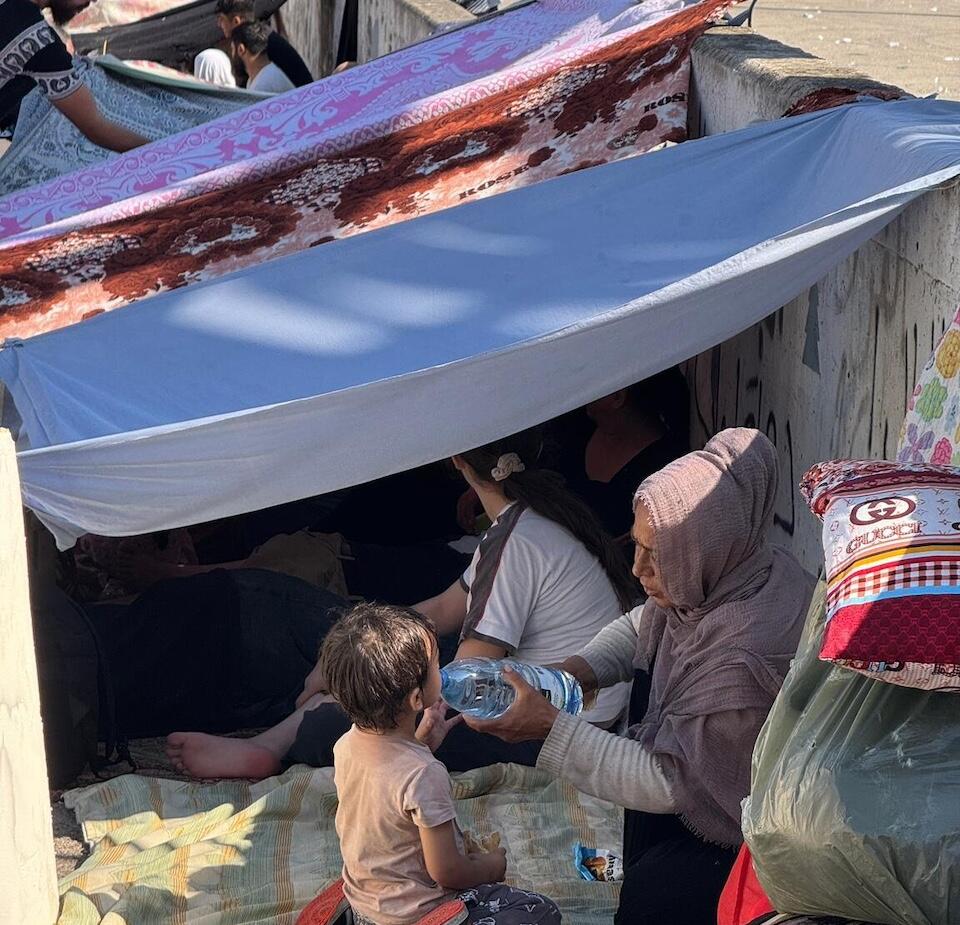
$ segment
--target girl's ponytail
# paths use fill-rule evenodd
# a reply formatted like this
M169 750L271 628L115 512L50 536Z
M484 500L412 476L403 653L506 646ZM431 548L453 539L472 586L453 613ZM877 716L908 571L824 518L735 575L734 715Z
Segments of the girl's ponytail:
M606 573L624 611L632 609L638 597L638 589L623 552L606 532L593 512L581 499L566 489L564 479L559 474L536 466L542 446L541 430L534 428L473 450L460 454L482 480L497 483L510 500L518 501L567 530L598 560Z

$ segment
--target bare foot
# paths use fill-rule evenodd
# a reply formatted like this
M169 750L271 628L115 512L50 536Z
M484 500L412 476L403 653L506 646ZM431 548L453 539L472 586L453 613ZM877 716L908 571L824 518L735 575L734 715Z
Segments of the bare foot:
M282 763L276 754L252 740L239 738L223 737L194 732L174 732L167 737L166 753L169 759L176 769L197 778L247 778L262 779L279 773Z

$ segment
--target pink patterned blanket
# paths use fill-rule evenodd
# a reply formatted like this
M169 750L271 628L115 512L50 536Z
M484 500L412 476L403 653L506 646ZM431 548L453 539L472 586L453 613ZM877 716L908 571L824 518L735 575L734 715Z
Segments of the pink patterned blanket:
M680 0L542 0L535 4L418 45L95 166L0 200L0 336L29 337L142 298L366 230L647 150L657 144L685 139L690 47L727 0L687 4Z
M97 0L70 21L70 32L92 32L107 27L123 25L135 22L147 17L172 10L187 3L192 0Z

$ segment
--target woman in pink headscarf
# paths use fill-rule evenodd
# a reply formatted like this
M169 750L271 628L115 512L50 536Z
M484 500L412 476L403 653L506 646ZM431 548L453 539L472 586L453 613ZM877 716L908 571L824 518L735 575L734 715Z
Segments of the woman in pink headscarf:
M774 446L758 431L740 428L720 432L703 450L686 455L641 483L634 500L635 573L649 597L646 603L605 628L585 649L562 664L590 692L632 677L637 668L629 731L622 738L559 712L515 675L518 698L503 718L469 724L510 741L544 739L537 766L563 776L581 790L626 807L624 844L625 878L616 922L713 925L720 893L741 842L740 803L749 791L752 748L796 650L813 583L794 558L768 541L777 487L777 460Z

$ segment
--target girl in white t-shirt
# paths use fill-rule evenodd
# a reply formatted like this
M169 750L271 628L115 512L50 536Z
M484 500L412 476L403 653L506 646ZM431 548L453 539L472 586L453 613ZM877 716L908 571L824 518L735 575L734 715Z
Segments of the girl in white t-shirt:
M586 645L598 632L636 604L640 594L625 557L585 503L565 489L560 475L537 467L542 445L540 429L535 428L453 457L452 463L476 492L491 523L463 576L440 594L413 607L432 620L440 636L459 635L456 658L512 656L540 665L557 662ZM273 729L251 739L223 739L196 733L174 733L169 739L168 753L176 766L198 776L266 776L277 772L287 760L319 766L331 765L333 744L349 727L349 722L334 704L321 702L327 686L318 668L306 680L297 711ZM436 754L450 770L463 770L503 761L535 765L540 742L508 744L460 725L453 730ZM610 727L627 710L631 686L626 682L604 691L583 717L598 726Z
M587 641L637 602L637 589L623 554L584 503L565 489L560 475L536 466L541 446L539 429L533 429L454 457L453 463L477 494L491 523L462 578L440 595L418 605L419 610L433 619L441 633L460 631L458 657L485 656L496 658L508 655L540 665L556 661L573 640ZM596 724L609 725L621 714L629 698L629 684L606 693L584 716Z
M537 466L542 444L540 428L534 428L453 457L452 464L476 492L491 523L462 577L439 595L414 606L433 621L440 635L460 634L456 658L514 656L520 660L544 665L563 659L572 646L586 645L598 632L636 604L639 594L624 554L583 501L565 489L562 476ZM602 693L584 718L605 727L616 721L628 704L630 684L622 684ZM315 675L305 683L305 693L323 680ZM460 730L451 737L452 743L471 734Z

